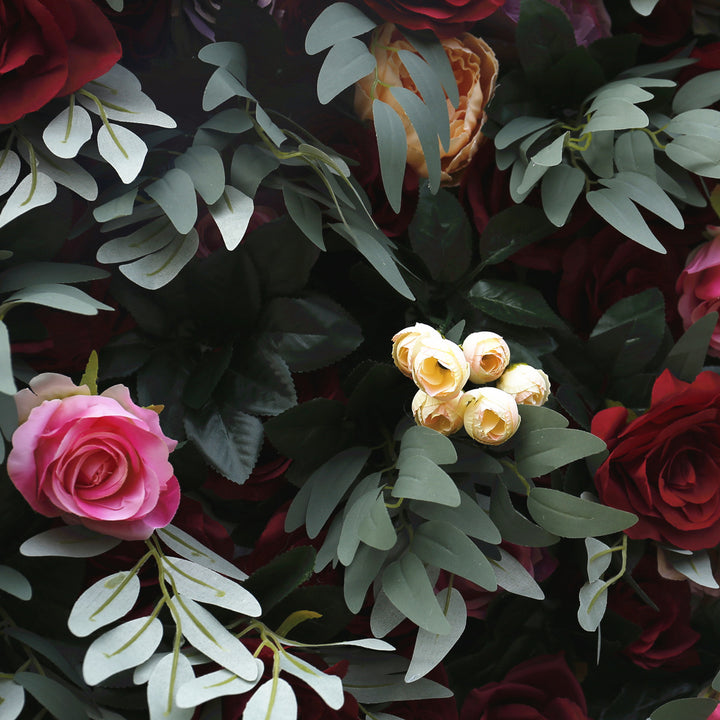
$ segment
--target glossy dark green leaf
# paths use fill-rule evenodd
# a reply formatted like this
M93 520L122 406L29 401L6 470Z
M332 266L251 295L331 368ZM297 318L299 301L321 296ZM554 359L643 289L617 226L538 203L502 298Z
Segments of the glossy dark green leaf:
M718 322L718 312L711 312L693 323L678 340L666 357L662 367L671 370L674 376L686 382L692 382L701 371L704 365L709 344Z
M544 299L539 291L532 287L518 283L502 280L481 280L472 287L469 294L469 300L476 307L485 313L499 320L513 324L534 327L562 327L562 322L555 314Z
M480 240L480 250L483 261L489 265L496 264L506 259L522 248L546 237L552 232L553 228L539 209L528 205L514 205L500 211L491 217L482 233Z

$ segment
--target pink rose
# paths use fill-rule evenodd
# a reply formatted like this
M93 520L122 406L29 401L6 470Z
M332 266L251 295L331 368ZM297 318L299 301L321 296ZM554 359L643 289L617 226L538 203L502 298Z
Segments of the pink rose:
M81 524L97 532L127 540L147 539L156 528L163 527L172 520L180 502L180 488L167 457L178 443L163 434L156 411L135 405L126 386L116 385L97 395L91 395L87 385L76 386L68 377L53 373L45 373L33 378L28 388L15 395L20 425L14 433L7 468L11 480L35 511L49 517L62 517L68 524Z
M720 310L720 227L709 226L708 230L714 238L697 248L690 254L685 268L678 278L676 290L679 295L678 308L685 330L698 320L711 312ZM713 332L708 351L710 355L720 357L720 322Z

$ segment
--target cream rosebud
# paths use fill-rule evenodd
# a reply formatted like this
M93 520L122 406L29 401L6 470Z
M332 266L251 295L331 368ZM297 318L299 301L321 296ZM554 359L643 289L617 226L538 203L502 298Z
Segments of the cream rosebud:
M470 368L468 362L459 346L451 341L438 336L425 336L418 338L413 348L410 358L412 377L417 386L431 396L441 399L453 397L462 389L468 380L470 372Z
M445 435L449 435L458 431L463 425L463 419L465 407L463 400L463 393L459 392L451 398L443 399L432 397L422 390L418 390L412 401L412 411L417 424L432 429Z
M542 371L524 363L518 363L510 366L504 373L497 382L497 388L513 396L518 404L538 406L544 405L550 395L550 382L548 376Z
M470 381L476 384L492 382L502 375L510 360L510 351L508 345L500 335L492 332L483 331L469 334L462 344L464 354L470 365Z
M489 445L500 445L514 435L518 428L521 420L518 410L517 404L512 396L494 387L482 387L465 392L462 399L465 404L464 425L466 431L473 439L482 444Z
M438 339L442 338L439 332L430 326L422 323L416 323L414 326L405 328L394 335L392 339L393 345L392 352L392 356L394 363L402 373L409 377L412 377L411 367L413 347L418 339L424 337L434 337Z

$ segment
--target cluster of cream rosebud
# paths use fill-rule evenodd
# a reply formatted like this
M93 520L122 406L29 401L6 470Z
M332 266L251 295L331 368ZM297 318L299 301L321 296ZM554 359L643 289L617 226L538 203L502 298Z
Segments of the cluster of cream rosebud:
M549 378L543 371L522 363L509 365L510 352L507 344L501 336L492 332L478 332L468 335L460 346L444 337L436 330L426 324L418 323L397 333L393 337L392 357L395 364L402 373L412 378L419 389L412 402L412 409L416 423L449 436L462 428L477 442L488 445L499 445L514 435L520 424L518 404L541 406L547 401L550 391ZM486 386L465 390L468 380L477 385L494 382L496 386Z

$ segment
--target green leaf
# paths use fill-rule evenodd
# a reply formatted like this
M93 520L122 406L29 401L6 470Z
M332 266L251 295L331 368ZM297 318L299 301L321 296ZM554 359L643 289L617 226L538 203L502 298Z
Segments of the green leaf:
M126 262L157 251L165 247L179 234L166 217L161 217L142 226L128 235L117 237L103 244L99 249L96 256L98 261L106 264Z
M202 101L202 107L206 112L214 109L228 100L235 97L255 100L254 97L236 77L223 67L219 67L211 76L204 90Z
M501 128L495 137L494 142L497 149L502 149L510 147L509 146L527 136L548 128L557 121L545 118L540 118L524 116L515 118Z
M271 119L267 112L266 113L258 103L255 110L255 118L259 126L264 132L267 137L276 147L280 147L287 137L277 124Z
M638 13L643 16L649 16L652 12L657 4L659 0L630 0L630 3L633 9Z
M648 720L678 720L679 717L683 720L708 720L709 717L718 706L718 701L710 698L684 698L671 701L663 705L651 714Z
M677 135L688 135L706 138L717 141L720 140L720 113L711 109L697 109L687 111L673 118L664 130L672 136Z
M453 507L415 500L411 501L409 505L410 510L426 520L434 520L441 521L451 524L459 530L472 537L491 544L499 544L502 539L500 532L487 514L470 495L461 490L459 492L461 500L460 505Z
M254 204L252 199L242 191L232 186L225 186L222 196L212 205L207 208L220 231L227 249L231 251L235 249L245 237L246 231L254 210Z
M585 539L585 544L588 557L587 568L587 574L589 582L593 582L600 579L610 565L612 556L609 546L595 538L589 537Z
M576 167L564 164L559 164L548 169L542 179L541 188L541 198L544 212L548 219L557 227L561 227L565 224L572 208L584 187L586 178L584 172Z
M343 589L345 601L351 612L358 613L362 607L368 590L378 574L387 556L387 552L382 551L361 543L352 561L345 569Z
M470 303L483 312L499 320L515 325L522 325L532 327L562 327L562 322L551 309L538 290L529 286L502 280L481 280L474 285L470 291L469 296Z
M220 697L232 695L241 695L247 693L255 687L262 675L263 663L259 658L255 660L258 665L258 678L254 681L248 681L240 678L228 671L223 669L208 673L196 678L191 679L178 687L175 700L178 708L193 708L203 705L213 699Z
M140 258L132 263L121 265L119 269L126 277L139 286L149 290L156 290L164 286L174 279L177 275L194 256L199 246L199 238L197 230L193 229L186 235L176 235L173 240L162 249Z
M614 159L619 172L634 172L643 174L652 180L656 179L656 169L653 144L648 134L639 130L630 130L619 135L615 142Z
M666 556L673 568L691 581L703 587L716 590L720 587L714 577L713 568L708 552L703 550L686 554L667 549Z
M459 104L459 93L453 69L444 48L434 33L430 31L413 32L403 31L406 37L410 38L410 43L431 67L435 73L453 107L457 108Z
M5 203L0 214L0 227L4 226L24 213L53 201L57 193L57 187L54 181L45 173L37 172L35 184L31 175L26 176L15 188Z
M398 50L398 56L406 68L421 97L424 104L427 108L430 120L430 124L434 129L435 140L438 135L443 148L448 149L450 142L450 133L448 109L443 88L439 79L433 68L416 54L407 50ZM400 101L394 91L401 88L393 88L393 95ZM423 143L426 160L428 154ZM437 149L437 141L434 145Z
M463 532L446 521L431 520L420 525L415 532L411 544L412 551L425 563L442 569L465 578L491 592L497 589L496 576L489 561L475 543Z
M226 478L240 484L248 478L257 460L263 435L262 423L256 418L240 411L234 410L230 407L220 408L212 401L198 410L188 410L185 416L185 428L187 435L207 462Z
M613 155L614 131L599 131L592 134L592 138L586 149L581 152L581 157L595 174L600 177L606 178L610 177L614 174Z
M305 38L305 51L311 56L343 40L363 34L374 28L377 24L368 18L357 8L347 3L337 2L323 10L310 27Z
M718 321L718 312L711 312L693 323L678 340L668 354L663 362L662 369L669 369L675 377L686 382L693 382L703 368L709 344Z
M528 510L535 521L547 530L562 537L579 538L594 537L619 532L633 526L638 520L634 514L582 499L555 489L536 487L530 491L528 498ZM567 430L563 432L580 432Z
M336 675L326 673L297 657L286 654L281 654L279 663L281 671L292 675L301 680L320 696L326 705L331 709L337 711L343 706L345 700L341 678Z
M96 315L99 310L113 310L113 308L96 300L80 289L70 286L58 284L38 284L19 291L7 298L5 302L6 306L26 303L30 303L84 315Z
M529 547L544 547L554 544L559 538L536 525L514 508L508 491L504 484L498 480L493 487L489 515L506 541Z
M297 702L294 691L289 683L281 678L267 680L257 689L247 703L243 712L243 720L284 720L289 719L294 720L297 716Z
M403 556L386 567L382 576L382 588L393 605L418 626L436 634L446 635L451 632L451 627L436 598L422 561L412 552L407 552Z
M518 441L515 451L515 456L519 473L528 478L539 477L576 460L602 452L605 448L605 443L593 434L580 430L557 428L545 428L532 431Z
M232 346L228 345L216 351L209 350L204 353L195 368L191 371L184 388L182 396L183 403L194 409L200 409L208 400L228 368L233 352Z
M720 100L720 70L707 71L688 80L679 88L672 101L672 110L677 115L700 108L706 108Z
M297 192L287 183L282 185L283 200L290 216L306 237L312 241L320 250L326 250L322 230L322 214L320 209L314 201L298 192Z
M32 595L32 588L27 578L18 571L13 568L6 565L0 565L0 590L10 594L22 600L29 600Z
M306 527L309 538L314 538L318 535L345 494L350 488L362 470L370 455L370 449L365 447L352 447L341 452L322 465L308 478L307 483L311 488L306 511Z
M15 184L20 172L22 163L18 155L13 150L4 150L2 157L0 155L0 196L9 191Z
M360 526L372 509L378 496L382 496L382 490L379 486L381 479L381 473L376 472L362 479L353 490L345 506L343 514L343 522L337 546L337 555L340 562L346 566L350 564L354 558L360 543L359 532Z
M499 548L500 560L490 560L497 579L498 587L517 595L537 600L543 600L545 596L542 590L533 577L523 565L512 555L503 548Z
M492 216L484 229L480 239L480 252L484 263L488 265L496 264L506 259L524 247L546 237L553 229L539 209L528 205L514 205L504 209Z
M140 591L140 582L136 573L131 574L126 571L121 571L100 579L82 593L73 605L68 618L68 627L73 634L79 637L85 637L99 628L109 624L125 616L134 607Z
M149 659L160 643L163 633L163 625L158 619L150 616L134 619L121 624L94 640L87 649L83 663L83 676L88 685L96 685L111 676L123 670L136 667Z
M403 183L407 154L407 141L403 122L395 110L389 105L375 98L372 108L373 119L377 140L382 179L388 201L395 212L399 213L401 205Z
M531 157L531 161L539 165L551 167L559 165L562 161L565 140L570 133L567 131L556 138L548 145L537 152Z
M225 170L221 156L217 150L206 145L194 144L175 160L175 167L186 173L191 179L193 186L208 205L213 204L220 198L225 188Z
M195 710L180 708L177 704L179 689L194 679L192 668L189 660L181 652L175 657L174 653L167 653L158 661L148 679L147 690L147 704L149 716L149 720L190 720Z
M57 158L74 158L82 146L91 138L93 133L92 123L89 113L81 106L74 103L72 107L67 107L48 124L44 130L42 136L46 146Z
M84 558L93 557L101 554L117 546L121 541L120 539L96 533L82 526L75 525L54 528L34 536L25 541L20 547L21 554L30 557L61 557Z
M720 179L720 141L694 136L684 135L674 139L666 145L665 152L668 158L682 167L696 174L716 179Z
M411 660L405 675L405 683L411 683L423 677L441 662L458 641L465 629L467 621L467 609L462 595L454 588L445 588L438 593L436 597L451 628L448 634L442 635L431 633L423 628L419 628Z
M376 61L374 56L363 42L354 38L346 38L337 43L335 38L332 42L336 42L328 53L318 74L317 83L317 96L321 104L327 104L341 92L374 71L376 66Z
M2 678L0 681L0 705L2 705L3 715L6 720L15 720L20 714L24 706L25 700L25 695L23 687L11 679Z
M428 173L428 180L430 191L434 193L439 189L441 176L440 153L437 131L435 124L428 108L416 94L407 89L399 87L392 87L391 93L400 106L412 125L417 135L421 145Z
M579 605L577 613L578 622L581 628L588 632L593 632L597 630L600 623L604 616L606 610L608 597L607 587L602 579L599 579L585 583L579 591Z
M252 128L253 124L250 115L246 110L239 108L231 108L221 111L199 126L199 130L213 130L224 133L241 134ZM198 134L196 134L193 145L198 142Z
M14 395L17 391L12 368L11 348L9 335L6 324L0 320L0 392L9 395Z
M19 672L14 675L14 682L21 686L40 703L41 707L45 708L58 720L75 720L86 716L86 708L73 692L59 682L46 676L30 672Z
M264 178L279 167L279 162L276 157L261 147L249 144L241 144L234 153L231 164L231 179L232 187L239 189L243 194L250 198L254 197L259 186Z
M460 505L460 497L457 487L451 477L426 456L418 454L405 456L398 464L398 477L391 493L393 497L416 499L453 507Z
M668 252L657 239L650 229L640 213L624 191L614 188L605 188L587 193L586 197L589 204L600 216L621 233L642 245L661 254Z
M127 184L136 178L142 168L147 152L147 146L141 138L128 129L113 123L102 124L97 134L96 140L99 153L115 170L123 183Z
M386 551L393 548L397 540L397 535L386 506L384 495L381 493L376 499L369 513L360 523L358 530L358 538L367 545L382 551Z
M611 131L647 127L649 123L649 119L646 113L634 104L618 99L605 101L593 112L589 121L584 129L584 133L595 133L601 131Z
M223 41L206 45L199 50L198 55L198 59L209 64L225 68L240 81L246 83L246 70L247 62L246 53L242 45L235 42Z

